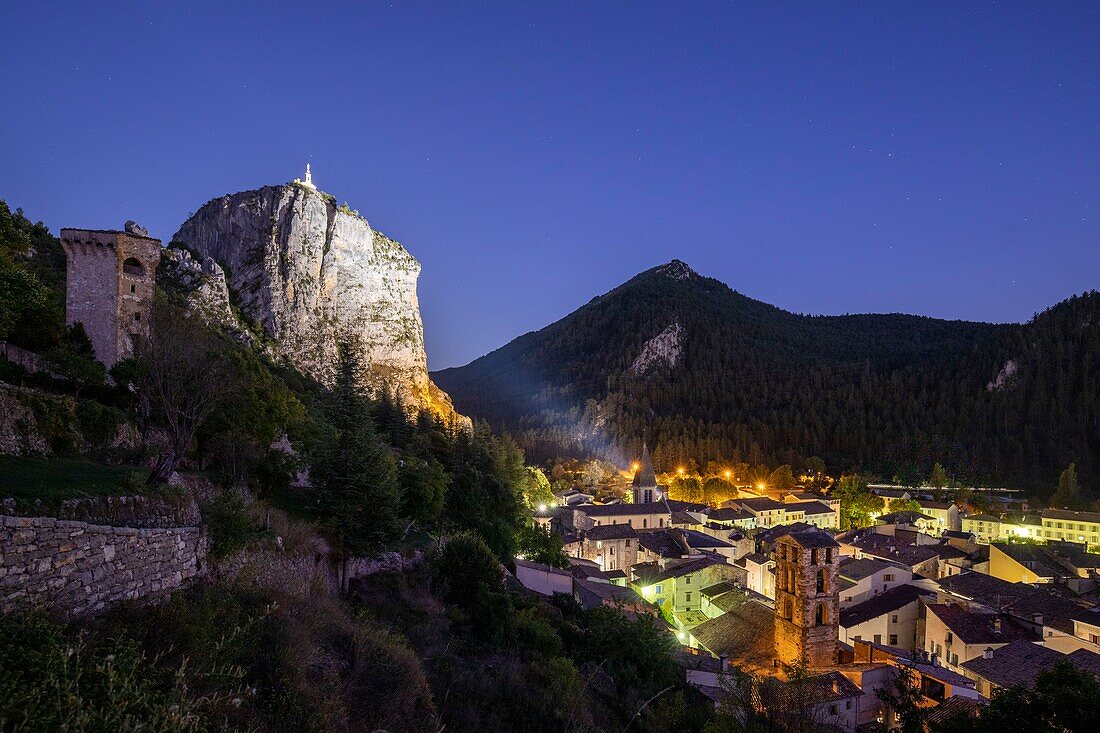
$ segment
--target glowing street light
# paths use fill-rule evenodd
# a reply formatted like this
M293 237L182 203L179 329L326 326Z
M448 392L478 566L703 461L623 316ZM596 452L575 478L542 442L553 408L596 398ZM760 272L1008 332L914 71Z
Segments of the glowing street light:
M677 469L679 476L683 477L685 470L682 466Z
M634 462L631 467L634 472L637 472L640 468L640 464L636 462Z
M727 469L724 473L725 478L728 482L731 478L731 471Z
M539 504L538 509L539 512L542 513L547 511L547 505L545 504Z
M761 491L765 490L765 483L761 482L757 484L757 489Z

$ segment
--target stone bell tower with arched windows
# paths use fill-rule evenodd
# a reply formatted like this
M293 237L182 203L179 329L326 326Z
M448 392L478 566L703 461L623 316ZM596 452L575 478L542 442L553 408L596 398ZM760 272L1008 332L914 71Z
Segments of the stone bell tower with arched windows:
M96 358L109 368L119 361L133 355L136 340L149 335L155 289L155 273L161 254L161 240L148 237L147 232L132 222L127 222L125 231L88 230L67 228L61 230L61 243L66 255L66 324L82 323L95 351Z
M811 669L835 665L838 645L839 601L837 583L840 545L827 533L815 527L785 535L776 540L775 553L776 590L775 595L775 657L782 665L793 666L802 661Z

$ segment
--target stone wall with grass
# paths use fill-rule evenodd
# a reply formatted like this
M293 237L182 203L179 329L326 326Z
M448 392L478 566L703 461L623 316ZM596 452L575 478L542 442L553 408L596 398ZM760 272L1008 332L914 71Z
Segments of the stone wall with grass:
M115 603L127 600L153 601L178 588L188 580L204 572L208 541L205 529L200 526L170 527L119 527L67 519L0 515L0 613L29 608L43 608L71 616L84 616L96 613Z

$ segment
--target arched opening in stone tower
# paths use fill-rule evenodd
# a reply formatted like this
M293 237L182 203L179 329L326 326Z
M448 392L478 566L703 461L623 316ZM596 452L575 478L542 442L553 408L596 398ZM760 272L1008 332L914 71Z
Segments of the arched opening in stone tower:
M123 261L123 269L125 273L135 276L144 276L144 267L138 259L131 257Z
M820 604L816 606L815 617L815 626L821 626L825 625L826 621L826 613L824 604Z

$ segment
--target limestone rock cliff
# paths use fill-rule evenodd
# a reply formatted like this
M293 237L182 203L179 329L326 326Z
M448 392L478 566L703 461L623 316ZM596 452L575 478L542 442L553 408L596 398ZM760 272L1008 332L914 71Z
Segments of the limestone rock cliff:
M188 313L196 313L206 322L218 327L246 345L257 347L257 341L232 310L226 276L223 268L210 257L204 257L201 262L197 261L189 251L177 245L168 247L163 251L156 277L160 286L183 293Z
M416 290L420 264L401 244L374 230L366 220L345 206L338 207L331 196L298 182L227 195L208 202L186 221L172 239L200 257L210 258L222 267L241 313L261 327L273 345L274 355L328 385L335 376L338 339L349 336L359 347L365 382L369 390L391 389L408 405L427 409L448 419L455 416L449 397L435 386L428 377L422 325Z

